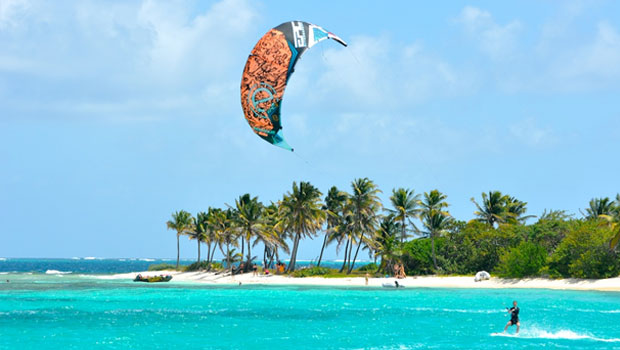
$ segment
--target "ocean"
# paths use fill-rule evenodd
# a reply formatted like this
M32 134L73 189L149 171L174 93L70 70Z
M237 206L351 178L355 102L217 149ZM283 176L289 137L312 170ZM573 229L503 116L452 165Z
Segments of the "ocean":
M239 285L201 285L177 282L146 284L128 281L100 279L96 274L62 274L40 269L44 272L2 272L0 279L0 349L429 349L620 349L620 293L519 289L448 289L408 288L404 289ZM522 330L520 336L513 336L515 329L511 328L507 336L497 335L509 319L504 308L514 300L519 301Z
M75 257L70 259L10 258L0 258L0 274L5 273L36 273L59 274L108 274L123 273L141 271L146 271L150 265L166 263L176 265L176 259L134 258L108 258L86 257ZM321 262L321 266L336 268L340 268L342 261L334 261L329 260ZM296 265L301 267L316 263L316 261L306 260L298 260ZM180 259L180 265L189 265L197 261L194 259ZM357 268L369 263L369 261L357 260L355 267ZM262 261L255 261L255 264L262 265ZM284 262L289 263L285 259Z

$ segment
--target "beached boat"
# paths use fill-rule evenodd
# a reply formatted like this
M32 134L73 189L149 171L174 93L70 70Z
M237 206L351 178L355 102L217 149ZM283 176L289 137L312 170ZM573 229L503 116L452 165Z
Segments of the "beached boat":
M405 286L399 283L397 282L399 281L396 281L392 282L386 282L382 283L382 287L385 288L405 288Z
M143 276L139 274L135 277L134 282L150 282L148 283L155 282L167 282L171 280L173 276L169 275L149 276Z

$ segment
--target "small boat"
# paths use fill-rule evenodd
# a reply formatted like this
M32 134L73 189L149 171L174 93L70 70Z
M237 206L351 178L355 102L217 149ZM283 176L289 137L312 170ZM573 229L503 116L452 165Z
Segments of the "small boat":
M382 283L382 287L385 288L405 288L405 286L401 284L398 283L398 281L394 281L393 283L389 282Z
M148 283L157 282L167 282L171 280L173 276L169 275L149 276L143 276L139 274L135 277L134 282L150 282Z

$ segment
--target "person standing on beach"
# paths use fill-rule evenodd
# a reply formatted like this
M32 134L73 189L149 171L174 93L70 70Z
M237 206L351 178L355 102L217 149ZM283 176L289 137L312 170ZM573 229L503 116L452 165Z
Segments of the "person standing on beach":
M511 308L507 308L507 312L511 313L511 318L506 325L504 329L504 332L506 332L507 328L510 326L516 325L517 327L516 334L520 333L519 332L520 327L519 316L520 309L517 305L517 301L513 301L513 307Z

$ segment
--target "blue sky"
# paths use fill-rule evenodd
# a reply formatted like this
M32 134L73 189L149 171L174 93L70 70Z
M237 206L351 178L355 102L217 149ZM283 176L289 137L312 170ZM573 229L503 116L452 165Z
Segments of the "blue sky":
M618 153L620 142L620 3L615 1L456 1L439 3L355 1L319 2L226 0L210 2L186 1L56 1L0 0L0 257L175 257L175 234L164 226L173 211L184 209L194 213L212 206L222 207L247 191L265 202L278 200L294 181L310 181L325 193L332 184L346 190L355 177L368 177L378 183L386 200L394 187L408 187L422 193L436 188L447 194L451 212L457 219L470 220L474 207L470 199L495 188L527 202L530 214L540 214L545 208L565 209L578 215L592 197L613 196L620 191ZM239 99L240 76L249 51L268 29L288 20L303 20L323 26L349 42L348 49L328 40L305 53L289 83L282 108L284 134L296 155L270 145L253 134L242 115ZM319 255L320 239L302 244L300 258L312 259ZM182 239L182 257L195 257L195 243ZM328 259L336 255L332 246Z

